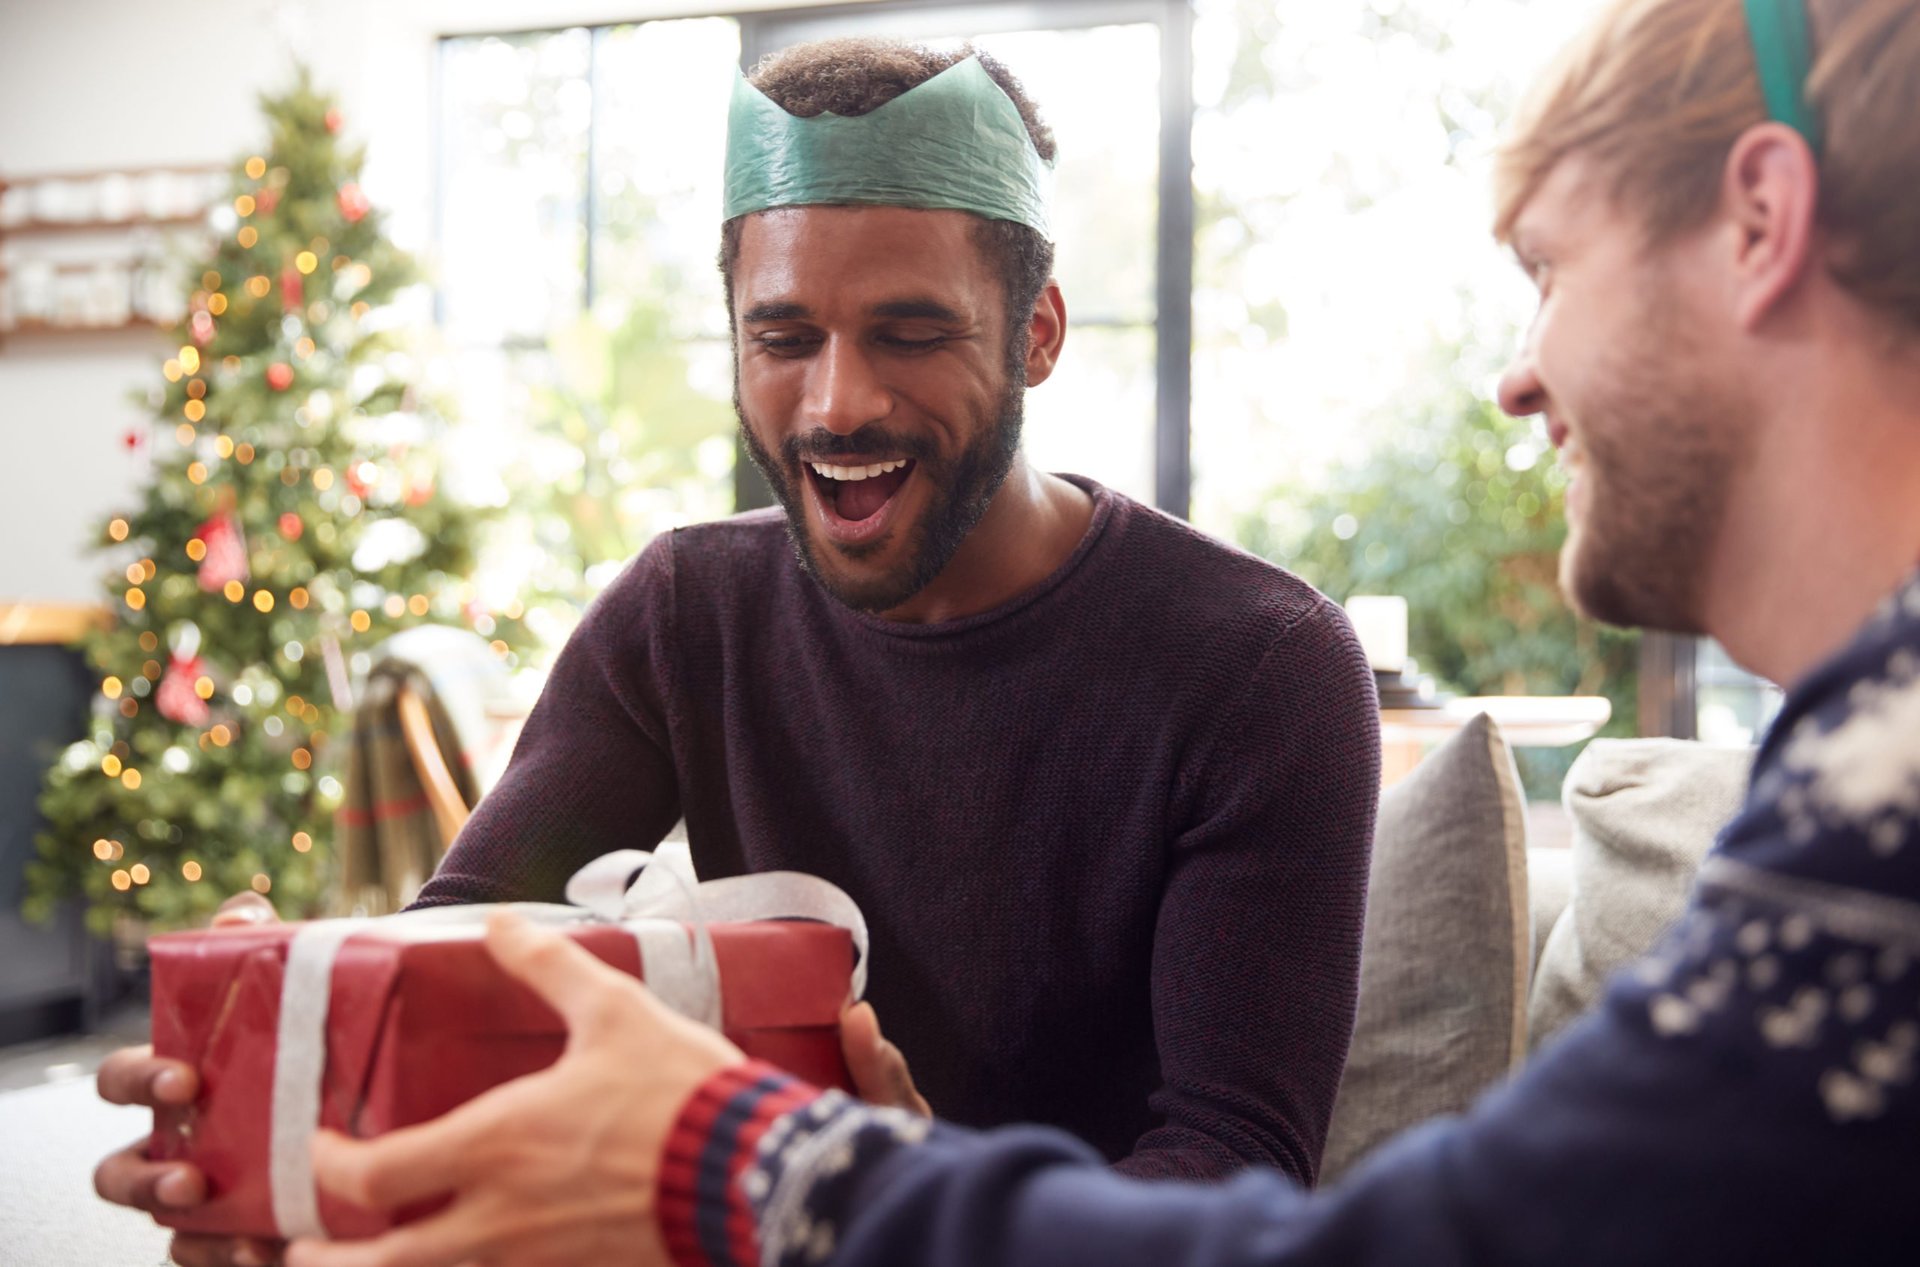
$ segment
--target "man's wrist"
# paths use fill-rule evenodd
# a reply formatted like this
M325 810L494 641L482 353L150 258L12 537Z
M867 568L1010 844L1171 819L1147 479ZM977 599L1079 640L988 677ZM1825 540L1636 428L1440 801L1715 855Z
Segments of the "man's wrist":
M760 1259L756 1212L739 1180L753 1163L760 1140L778 1119L817 1100L823 1092L762 1062L752 1061L722 1069L699 1087L682 1108L664 1145L658 1187L659 1225L669 1256L680 1267L756 1267Z

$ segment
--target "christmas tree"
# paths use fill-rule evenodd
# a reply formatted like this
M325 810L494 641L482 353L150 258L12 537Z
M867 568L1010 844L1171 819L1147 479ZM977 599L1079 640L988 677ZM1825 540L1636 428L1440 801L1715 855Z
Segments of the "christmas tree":
M329 771L329 737L342 735L353 681L383 637L428 620L474 627L505 657L524 639L517 603L498 613L482 610L468 581L479 514L442 496L430 444L441 426L405 382L391 301L418 278L411 262L388 241L358 182L364 152L342 144L340 114L301 71L291 92L263 98L270 144L236 165L231 209L216 209L217 248L195 266L188 312L154 394L151 477L138 505L104 524L100 541L116 569L108 583L111 621L84 644L100 685L89 736L69 748L49 775L40 805L49 825L30 875L26 911L43 917L58 900L84 893L92 926L103 934L125 917L156 928L199 922L231 894L251 887L291 916L318 909L328 877L330 827L342 782Z

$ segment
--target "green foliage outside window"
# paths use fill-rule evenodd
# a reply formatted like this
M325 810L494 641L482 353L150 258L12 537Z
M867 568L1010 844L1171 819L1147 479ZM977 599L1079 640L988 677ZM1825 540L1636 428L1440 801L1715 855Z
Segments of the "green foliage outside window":
M1398 418L1367 457L1304 488L1276 488L1267 515L1244 519L1237 535L1245 546L1295 571L1339 601L1359 594L1396 594L1410 602L1410 652L1444 690L1464 695L1605 695L1614 709L1604 735L1636 734L1637 635L1577 618L1559 593L1556 562L1564 534L1565 474L1532 423L1511 418L1443 366L1444 391ZM1562 778L1577 749L1519 749L1521 772L1533 799L1557 799Z
M641 300L614 326L583 316L551 336L552 378L531 388L533 461L512 499L516 513L531 519L544 559L540 588L585 602L661 530L731 514L735 418L728 400L694 384L686 341L674 337L664 309Z

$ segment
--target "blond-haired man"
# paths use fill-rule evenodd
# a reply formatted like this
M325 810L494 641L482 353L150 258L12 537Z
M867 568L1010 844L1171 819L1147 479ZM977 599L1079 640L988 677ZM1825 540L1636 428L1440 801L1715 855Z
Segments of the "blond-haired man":
M1603 1006L1463 1120L1424 1128L1391 1145L1342 1185L1313 1197L1269 1173L1219 1187L1130 1185L1065 1136L1032 1129L972 1134L806 1088L737 1054L565 943L503 918L491 932L497 955L576 1023L574 1048L559 1066L434 1123L372 1144L322 1138L315 1151L322 1180L351 1196L395 1206L453 1190L449 1211L373 1246L294 1245L293 1265L600 1261L616 1254L707 1264L1024 1264L1909 1263L1920 1257L1920 1083L1920 271L1920 0L1811 0L1811 54L1797 0L1618 0L1548 81L1505 154L1500 225L1540 287L1539 317L1500 389L1508 410L1544 414L1573 474L1564 576L1572 600L1598 617L1719 637L1744 663L1793 687L1758 760L1750 799L1706 865L1686 916L1652 957L1613 983ZM515 1147L435 1180L422 1163L522 1131L544 1133L571 1170L514 1165ZM573 1202L563 1230L534 1235L501 1214L564 1193ZM557 1146L584 1121L600 1130L598 1156Z

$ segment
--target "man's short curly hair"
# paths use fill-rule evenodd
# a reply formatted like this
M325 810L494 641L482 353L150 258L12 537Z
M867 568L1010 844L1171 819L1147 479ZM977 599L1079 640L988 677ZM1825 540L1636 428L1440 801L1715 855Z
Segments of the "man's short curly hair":
M1039 155L1050 162L1057 151L1055 138L1017 78L1001 62L969 45L947 50L887 39L851 38L800 44L767 56L749 72L749 81L783 109L800 118L828 112L847 118L866 114L972 56L1016 106ZM1027 342L1026 319L1053 275L1054 246L1028 225L979 217L972 235L986 262L1000 280L1007 307L1009 330L1007 354L1010 373L1023 374ZM746 215L724 223L720 261L730 325L734 317L733 281Z

